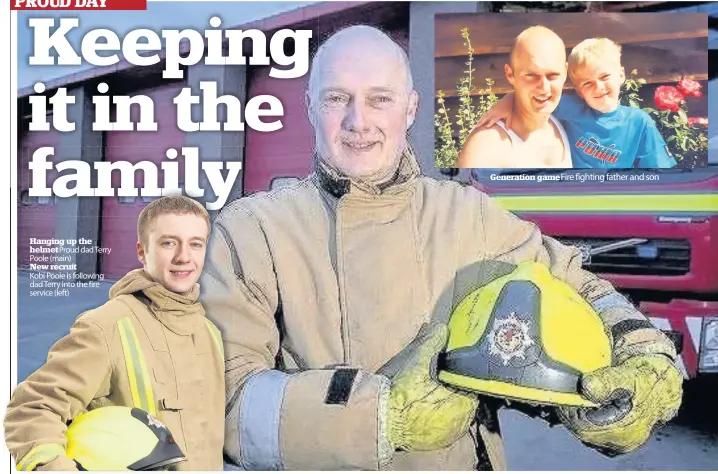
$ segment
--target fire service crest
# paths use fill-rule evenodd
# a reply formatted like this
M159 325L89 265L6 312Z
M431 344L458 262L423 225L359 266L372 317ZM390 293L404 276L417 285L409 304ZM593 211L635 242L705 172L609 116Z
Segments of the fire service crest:
M534 342L529 333L529 322L520 320L513 311L509 316L495 319L493 326L489 335L489 353L500 357L505 367L514 358L524 359L526 356L526 351Z

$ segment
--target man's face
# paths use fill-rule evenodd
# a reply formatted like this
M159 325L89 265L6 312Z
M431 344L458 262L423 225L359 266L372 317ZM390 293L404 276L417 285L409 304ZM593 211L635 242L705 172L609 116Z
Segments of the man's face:
M316 147L320 157L346 177L376 184L384 182L392 177L407 146L406 134L414 119L416 109L417 97L415 92L407 90L407 72L401 61L380 51L368 51L358 46L347 45L343 54L329 54L317 69L318 76L308 94L310 120L314 128Z
M207 223L202 217L192 214L163 214L154 219L151 223L146 239L146 248L139 241L137 245L138 258L153 280L161 284L166 288L174 293L183 294L190 292L200 277L204 263L209 229Z
M611 112L617 109L619 105L619 98L622 85L625 79L625 70L615 61L588 61L576 69L573 74L572 81L576 89L577 94L592 108L603 113Z
M560 100L567 73L564 50L548 48L539 49L531 52L527 51L518 52L512 59L512 66L506 65L505 70L507 79L514 87L515 104L522 113L530 115L550 115L556 108Z

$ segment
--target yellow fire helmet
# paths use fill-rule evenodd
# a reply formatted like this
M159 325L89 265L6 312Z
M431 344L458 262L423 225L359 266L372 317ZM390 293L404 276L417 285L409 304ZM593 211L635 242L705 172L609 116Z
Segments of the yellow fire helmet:
M186 459L167 427L152 415L140 409L117 406L109 406L95 409L76 417L69 427L66 434L68 442L66 455L75 462L80 470L94 471L141 470L166 470L171 466Z
M534 262L526 262L509 268L513 270L471 292L461 300L452 313L449 322L449 336L446 352L440 356L438 378L443 382L463 389L497 397L542 405L559 405L594 407L598 406L580 395L581 375L611 365L611 352L610 341L602 322L591 306L569 285L553 277L545 266Z

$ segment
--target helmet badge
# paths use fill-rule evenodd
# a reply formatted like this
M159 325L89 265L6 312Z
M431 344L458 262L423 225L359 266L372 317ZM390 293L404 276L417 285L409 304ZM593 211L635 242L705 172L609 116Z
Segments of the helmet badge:
M156 418L150 414L148 413L147 415L148 419L148 423L150 426L154 426L158 428L166 428L165 425Z
M489 336L489 354L501 357L504 366L508 365L512 358L517 358L524 359L526 356L526 349L535 343L529 334L529 322L520 320L513 311L509 316L495 319L493 327Z

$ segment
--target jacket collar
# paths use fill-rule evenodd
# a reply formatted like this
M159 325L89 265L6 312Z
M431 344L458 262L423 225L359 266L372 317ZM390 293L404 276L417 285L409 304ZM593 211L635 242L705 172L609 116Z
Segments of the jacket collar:
M338 199L347 194L355 194L373 196L400 193L411 186L420 173L419 167L412 148L408 146L401 158L399 166L393 178L386 183L379 185L364 182L346 177L330 166L315 152L313 157L315 168L312 179L318 187Z
M173 292L153 280L151 276L143 269L137 269L131 271L115 284L110 290L110 298L122 295L132 295L142 300L155 317L170 330L180 335L192 335L202 328L205 316L202 304L198 302L200 291L199 283L186 295L181 295Z
M143 290L142 291L150 303L150 307L158 320L170 330L175 333L181 335L192 335L202 328L204 317L204 311L201 303L198 302L199 292L199 287L198 283L188 295L181 295L173 292L158 284Z

